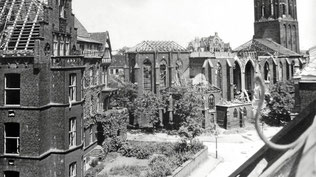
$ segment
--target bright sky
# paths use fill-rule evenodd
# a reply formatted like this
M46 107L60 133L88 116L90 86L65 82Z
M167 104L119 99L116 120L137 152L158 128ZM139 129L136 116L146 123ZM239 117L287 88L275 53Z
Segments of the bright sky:
M206 37L218 32L219 36L226 42L230 42L232 48L235 48L251 39L253 35L253 28L254 17L253 0L88 0L79 0L73 1L73 12L89 32L96 32L109 31L113 49L118 49L124 46L132 47L144 40L172 40L178 43L184 47L192 40L196 37ZM316 13L312 11L316 9L316 0L297 0L300 38L300 44L301 50L306 50L316 45Z

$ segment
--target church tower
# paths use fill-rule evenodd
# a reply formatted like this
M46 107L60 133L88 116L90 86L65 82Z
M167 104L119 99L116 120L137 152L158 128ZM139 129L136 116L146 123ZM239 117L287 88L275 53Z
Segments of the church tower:
M269 38L273 40L283 46L295 52L300 53L299 40L299 33L297 17L297 9L296 0L254 0L254 10L255 14L254 31L254 38Z

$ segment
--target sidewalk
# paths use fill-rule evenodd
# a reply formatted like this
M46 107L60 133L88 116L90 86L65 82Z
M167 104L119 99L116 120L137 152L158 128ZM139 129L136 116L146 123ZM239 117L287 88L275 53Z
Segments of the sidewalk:
M224 159L220 158L216 159L214 154L208 154L207 160L205 161L201 164L188 176L186 177L207 177L207 175L217 167L223 160Z

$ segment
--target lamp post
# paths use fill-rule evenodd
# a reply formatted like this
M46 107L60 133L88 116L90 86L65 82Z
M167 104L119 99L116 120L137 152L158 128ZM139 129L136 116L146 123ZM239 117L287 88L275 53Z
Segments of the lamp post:
M215 145L216 155L215 153L216 156L216 160L218 157L217 144L218 133L216 129L215 134Z

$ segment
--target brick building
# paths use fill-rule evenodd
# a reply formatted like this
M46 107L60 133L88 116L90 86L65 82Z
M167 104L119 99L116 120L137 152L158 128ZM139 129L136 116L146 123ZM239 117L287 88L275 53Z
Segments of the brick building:
M129 81L133 83L138 83L138 89L141 94L144 90L151 91L158 93L163 88L171 87L176 84L180 85L181 79L186 78L189 72L189 52L184 48L178 44L172 41L143 41L143 42L127 50L126 55L126 62L129 66L125 70L125 81Z
M85 36L78 29L78 38L75 23L75 18L72 12L72 1L66 0L55 1L51 0L40 1L34 0L8 0L0 2L0 28L1 32L0 41L0 83L4 86L0 88L0 132L4 135L0 137L0 176L11 177L21 176L26 177L43 176L47 177L72 176L83 176L84 156L95 145L98 140L94 137L96 126L84 127L88 112L94 114L93 110L102 108L106 111L105 97L111 90L106 88L107 78L107 69L111 60L111 50L109 37L107 32L100 34ZM94 96L90 103L87 97L92 89L94 93L101 93L101 97ZM94 46L92 54L90 49L82 48L82 44ZM86 77L91 75L91 67L93 77ZM95 101L100 104L90 104Z
M110 74L111 76L116 77L122 80L123 82L124 78L124 68L126 68L127 67L125 59L125 55L121 55L117 54L119 55L113 55L111 64L109 68Z
M269 38L275 42L297 53L300 53L299 40L299 28L297 18L297 7L296 0L254 0L254 15L255 19L254 26L254 32L255 30L254 37L256 39L265 39Z

